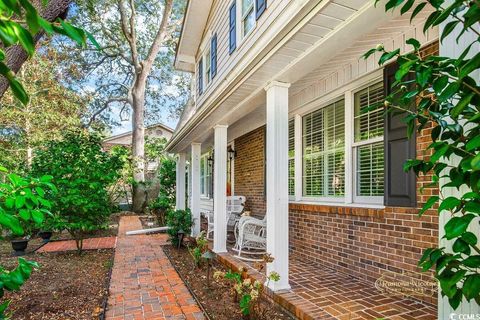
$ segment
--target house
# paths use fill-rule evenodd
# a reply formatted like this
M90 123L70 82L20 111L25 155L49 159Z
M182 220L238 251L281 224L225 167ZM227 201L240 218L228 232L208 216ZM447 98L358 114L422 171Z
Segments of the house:
M248 208L255 216L267 216L267 250L275 259L266 269L280 273L280 280L269 287L299 318L346 319L353 315L360 320L395 316L399 319L437 319L448 319L449 310L444 304L439 308L434 284L428 294L416 296L414 300L392 299L375 291L361 289L363 285L372 287L386 274L408 275L413 282L432 283L432 274L420 272L417 263L424 248L437 247L439 242L439 219L435 210L428 211L421 218L416 215L430 195L438 193L438 187L428 187L421 193L420 188L429 185L430 176L417 178L410 173L404 173L402 166L406 159L428 156L429 127L409 141L404 124L397 118L384 118L382 108L361 112L364 107L382 102L389 91L395 66L379 67L377 54L364 61L360 56L380 43L387 49L400 48L403 53L411 49L404 41L414 36L421 42L423 55L435 54L445 49L445 43L440 46L437 29L422 33L428 12L422 12L411 23L408 16L401 16L399 12L385 14L383 5L375 6L372 0L272 1L260 0L189 0L175 62L175 68L194 74L192 102L167 146L168 151L177 154L177 208L183 209L188 201L195 222L200 220L201 211L213 211L215 216L213 251L222 256L228 255L226 236L226 196L230 194L246 196ZM189 180L187 185L184 178L187 162ZM193 234L198 234L200 226L196 222Z

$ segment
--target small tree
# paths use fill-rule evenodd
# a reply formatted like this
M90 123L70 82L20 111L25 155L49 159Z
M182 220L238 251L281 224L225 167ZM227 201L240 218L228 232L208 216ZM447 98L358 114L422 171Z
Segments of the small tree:
M191 211L188 209L184 210L167 210L167 226L170 228L166 231L169 234L171 243L175 246L178 246L179 242L178 236L178 232L182 230L186 234L190 234L192 225L193 225L192 220Z
M412 170L418 175L432 173L432 185L437 186L441 178L446 181L440 185L439 196L432 196L423 206L418 215L432 208L437 208L439 214L449 214L450 218L444 226L445 234L444 238L452 243L452 253L443 248L431 248L426 250L419 264L425 272L434 267L436 277L439 281L442 295L447 296L452 307L456 309L464 298L468 301L474 300L480 305L480 248L477 235L471 232L469 228L473 223L477 223L480 215L480 88L478 82L478 71L480 67L480 55L478 48L480 41L479 23L480 19L480 8L479 1L461 1L430 0L419 2L414 8L415 0L387 0L385 6L386 11L400 8L401 14L405 14L412 9L411 20L428 6L432 10L424 24L424 32L443 23L445 24L440 36L440 41L455 33L457 42L468 34L474 35L465 50L456 58L432 55L424 58L420 51L420 42L412 37L405 42L413 47L411 53L401 54L399 49L387 51L380 45L366 53L366 57L376 52L381 52L380 66L395 58L398 65L392 92L386 99L385 104L388 112L401 112L407 114L405 121L408 125L409 136L416 130L432 127L431 136L432 142L428 148L434 152L426 159L411 159L404 165L405 171ZM457 190L454 196L445 196L445 190L449 188L453 188ZM410 108L416 104L416 108Z
M32 169L35 174L51 173L54 181L59 190L57 197L52 199L53 211L59 215L59 225L67 230L76 241L78 251L81 252L84 238L89 232L103 227L112 211L107 188L119 178L123 163L118 156L102 151L100 135L81 130L67 132L61 140L48 143L45 148L35 154Z

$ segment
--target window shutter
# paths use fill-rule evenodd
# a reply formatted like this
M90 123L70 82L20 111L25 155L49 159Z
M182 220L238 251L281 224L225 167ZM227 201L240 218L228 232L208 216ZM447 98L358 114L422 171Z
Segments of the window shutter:
M215 76L217 72L217 34L216 34L212 37L211 42L211 78L213 79Z
M230 54L232 54L236 48L236 2L234 1L230 8L229 15L230 15L229 22L230 20L229 27L229 50Z
M264 12L266 9L267 4L267 0L256 0L256 19L258 20Z
M409 140L407 136L407 125L401 120L405 117L405 113L396 113L388 112L386 119L384 142L385 144L385 188L384 201L386 206L416 207L416 178L413 172L404 172L403 167L405 160L416 158L416 137L415 133ZM395 62L386 66L384 70L384 81L385 95L389 95L392 91L392 86L395 81L395 72L398 70L398 66Z
M203 58L201 58L199 62L198 71L198 92L200 96L203 92Z

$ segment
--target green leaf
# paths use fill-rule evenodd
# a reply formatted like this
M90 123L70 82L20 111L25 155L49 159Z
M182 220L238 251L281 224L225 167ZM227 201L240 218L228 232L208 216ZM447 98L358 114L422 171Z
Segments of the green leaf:
M471 163L472 169L476 170L480 170L480 153L478 153L471 161Z
M456 253L461 253L470 254L470 248L468 244L460 238L458 238L454 243L452 247L452 250Z
M21 209L20 211L19 209L19 214L20 218L24 220L25 221L29 221L31 217L30 211L25 209Z
M435 151L432 155L430 159L430 161L434 163L438 161L441 157L443 157L450 147L450 145L446 144L439 149Z
M101 48L100 44L96 41L96 40L93 35L89 32L85 32L88 40L90 40L90 41L99 51Z
M85 42L85 36L84 31L80 29L75 27L61 19L60 18L60 23L63 28L63 29L70 38L77 42L78 45L83 45Z
M421 209L418 214L420 216L422 215L436 203L439 199L439 197L437 196L434 196L430 197Z
M17 23L12 24L12 25L19 42L28 54L30 56L32 56L35 51L35 46L33 38L31 34L24 28L19 24Z
M460 21L452 21L448 23L447 23L443 29L441 36L440 42L441 41L442 43L444 39L454 30L456 26Z
M453 197L448 197L442 201L441 202L439 206L438 211L440 212L444 210L452 210L462 203L461 202L461 201L455 197L451 196Z
M15 235L23 235L24 231L19 222L18 219L6 214L0 214L0 224L12 231Z
M412 45L417 52L419 50L421 46L420 42L416 39L415 38L411 38L407 40L406 39L406 44Z
M463 293L468 302L469 301L476 297L480 294L480 274L473 274L467 276L463 285Z
M391 59L395 56L399 54L400 53L400 49L396 49L396 50L389 52L387 52L383 53L379 60L379 65L383 65L383 64Z
M480 266L480 255L473 255L475 256L471 256L465 259L462 263L466 266L470 268L479 268Z
M480 53L477 53L472 59L468 60L468 61L460 70L459 78L463 78L480 67Z
M453 217L446 223L444 227L445 231L445 238L448 240L458 237L464 233L467 229L470 223L475 216L475 215L471 214L467 214L461 217Z
M472 139L468 141L465 147L467 151L471 151L476 149L480 147L480 135L477 135Z
M15 200L15 206L17 209L22 208L25 204L25 199L26 201L25 197L21 196L17 196Z
M469 94L462 97L462 98L454 108L452 109L451 114L452 118L457 119L458 117L470 103L470 102L475 95L473 92Z
M410 22L420 13L427 4L427 2L423 2L421 3L415 7L410 18Z
M460 83L458 82L452 82L444 89L438 98L439 102L443 102L452 97L459 91L460 87Z
M43 213L37 210L32 210L32 218L35 223L39 224L43 222L45 218Z
M22 104L26 105L29 101L29 97L25 90L20 82L15 79L9 79L9 84L13 94Z
M405 14L413 5L415 1L416 0L408 0L405 4L401 9L401 15Z

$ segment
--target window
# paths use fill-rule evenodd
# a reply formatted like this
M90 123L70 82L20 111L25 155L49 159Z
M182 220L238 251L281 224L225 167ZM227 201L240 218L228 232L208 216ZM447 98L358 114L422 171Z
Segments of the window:
M303 195L307 197L333 197L344 196L345 190L345 106L343 99L304 116L303 123Z
M208 86L211 81L211 52L210 48L207 48L203 60L205 63L205 86Z
M293 196L295 193L295 141L294 118L289 121L289 149L288 172L288 187L289 195Z
M354 97L354 144L356 159L355 164L356 196L361 197L383 196L384 192L384 147L383 143L384 127L383 105L384 99L384 91L383 82L379 82L364 89L356 93Z
M241 18L242 32L242 36L244 37L254 28L256 19L255 17L254 6L254 0L241 0L242 3L241 8Z
M198 95L201 95L203 92L203 59L201 58L198 65L198 80L197 78L198 84Z
M200 192L202 197L211 198L213 197L213 174L212 176L213 171L212 164L208 159L210 155L212 154L208 153L204 155L203 155L200 160Z

